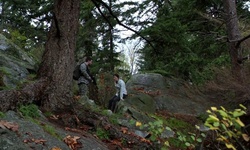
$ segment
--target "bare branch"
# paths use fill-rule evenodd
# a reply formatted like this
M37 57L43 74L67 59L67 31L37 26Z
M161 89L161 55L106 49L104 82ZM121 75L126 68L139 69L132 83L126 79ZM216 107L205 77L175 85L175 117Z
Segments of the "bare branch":
M222 20L211 17L207 16L206 14L199 11L196 11L198 15L199 15L204 18L210 21L220 25L224 24Z
M133 29L123 24L115 15L109 6L101 0L92 0L92 1L98 9L98 10L102 15L103 16L104 16L105 20L110 24L109 20L106 18L102 12L99 7L97 3L95 2L97 1L103 5L109 12L111 16L113 16L115 20L116 20L118 24L127 29L133 32L139 36L143 39L152 47L156 54L157 53L158 53L150 41L146 38L140 34L140 33Z
M250 38L250 34L248 35L247 36L242 38L243 39L238 40L237 45L236 43L236 48L240 48L239 47L241 43L249 38Z
M100 13L102 16L107 22L112 29L113 29L113 27L108 18L104 15L99 6L96 2L97 1L93 0L92 1L97 8Z

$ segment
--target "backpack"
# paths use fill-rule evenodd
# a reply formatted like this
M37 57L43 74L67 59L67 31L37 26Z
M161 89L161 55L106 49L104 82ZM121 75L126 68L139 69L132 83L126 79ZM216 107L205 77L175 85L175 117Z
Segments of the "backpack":
M80 65L75 66L75 68L73 72L73 78L74 80L78 80L79 79L81 75L80 66L82 64L78 64Z

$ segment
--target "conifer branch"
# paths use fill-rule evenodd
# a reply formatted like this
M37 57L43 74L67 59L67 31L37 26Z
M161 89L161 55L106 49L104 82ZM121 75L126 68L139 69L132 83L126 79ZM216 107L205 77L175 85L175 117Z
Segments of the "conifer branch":
M137 31L123 24L116 16L108 5L101 0L90 0L94 3L98 10L104 18L109 24L110 26L111 24L107 18L102 12L99 6L96 2L98 1L100 3L108 10L110 15L113 17L114 17L114 18L118 24L127 29L133 32L139 36L143 39L152 47L155 52L155 53L159 54L158 53L151 42Z

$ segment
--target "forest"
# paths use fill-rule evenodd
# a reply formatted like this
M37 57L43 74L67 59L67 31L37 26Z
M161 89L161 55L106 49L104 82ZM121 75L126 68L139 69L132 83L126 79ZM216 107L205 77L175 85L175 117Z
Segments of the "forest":
M5 112L9 110L15 110L20 104L39 103L40 110L55 112L68 109L74 100L75 92L73 88L73 72L75 65L79 63L87 56L91 56L94 61L90 71L96 76L106 73L111 74L119 72L127 81L133 74L149 72L158 73L164 76L173 76L189 82L193 85L201 86L218 76L217 72L224 69L247 92L249 88L249 73L250 23L250 4L248 0L150 0L55 0L51 1L47 0L0 0L1 18L0 30L3 35L25 51L36 60L35 78L20 89L0 90L0 101L5 104L0 107L0 112ZM244 135L249 142L249 137Z

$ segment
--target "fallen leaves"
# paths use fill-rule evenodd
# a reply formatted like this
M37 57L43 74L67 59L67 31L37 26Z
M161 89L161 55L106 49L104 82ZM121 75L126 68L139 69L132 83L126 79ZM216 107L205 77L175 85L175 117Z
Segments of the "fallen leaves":
M40 144L44 145L47 140L41 139L37 139L33 137L32 133L28 132L24 133L29 136L29 137L23 140L24 143L31 143Z
M18 132L18 129L19 127L17 123L10 122L2 120L0 120L0 128L4 129L8 129L14 131L14 132ZM26 139L22 142L26 143L30 143L33 142L37 144L43 144L47 141L43 139L28 138L30 139ZM30 137L31 135L31 133L25 133L28 134Z
M127 134L128 132L128 128L126 127L121 127L121 131L123 134Z
M37 144L41 144L44 145L46 141L47 140L41 139L36 139L32 138L30 139L26 139L22 142L27 143L32 143L33 142Z
M50 119L57 120L59 120L57 119L61 116L57 115L54 115L50 116Z
M122 140L120 139L115 139L111 140L111 143L114 145L116 145L120 147L124 147L122 145Z
M121 127L120 131L124 134L126 134L138 139L141 143L142 142L152 145L151 141L139 136L134 133L129 131L129 129L125 127ZM127 141L128 144L133 144L133 141Z
M157 90L155 91L149 90L147 91L143 88L145 87L137 87L139 88L134 88L134 90L142 93L147 94L151 96L156 96L161 94L161 91Z
M69 148L72 150L77 150L77 149L82 147L82 144L76 140L80 139L81 138L77 136L73 136L73 137L69 135L67 136L62 140L69 146Z
M17 123L9 122L2 120L0 120L0 128L5 129L6 129L6 128L15 132L17 132L19 127Z
M50 150L62 150L62 149L58 147L54 147Z
M81 98L80 95L77 95L72 98L77 101Z
M76 140L80 139L80 137L76 136L71 137L73 136L71 136L69 135L62 140L68 145L71 150L77 150L77 149L82 147L82 144ZM19 125L17 123L5 121L6 120L0 120L0 128L4 129L8 129L14 131L14 132L18 132ZM24 133L26 134L30 137L25 139L22 141L25 143L31 143L40 144L44 145L47 140L41 139L39 139L33 138L31 133L27 132L28 133ZM54 147L50 150L61 150L61 149L57 147ZM54 119L58 119L58 116L53 115L52 118ZM70 128L66 128L66 130L70 130Z
M85 130L85 129L83 129L84 127L80 127L80 129L76 129L76 128L69 128L69 127L65 127L64 129L67 131L71 131L76 133L81 133L82 132L82 130ZM86 130L88 130L86 129ZM86 127L87 128L87 127Z

